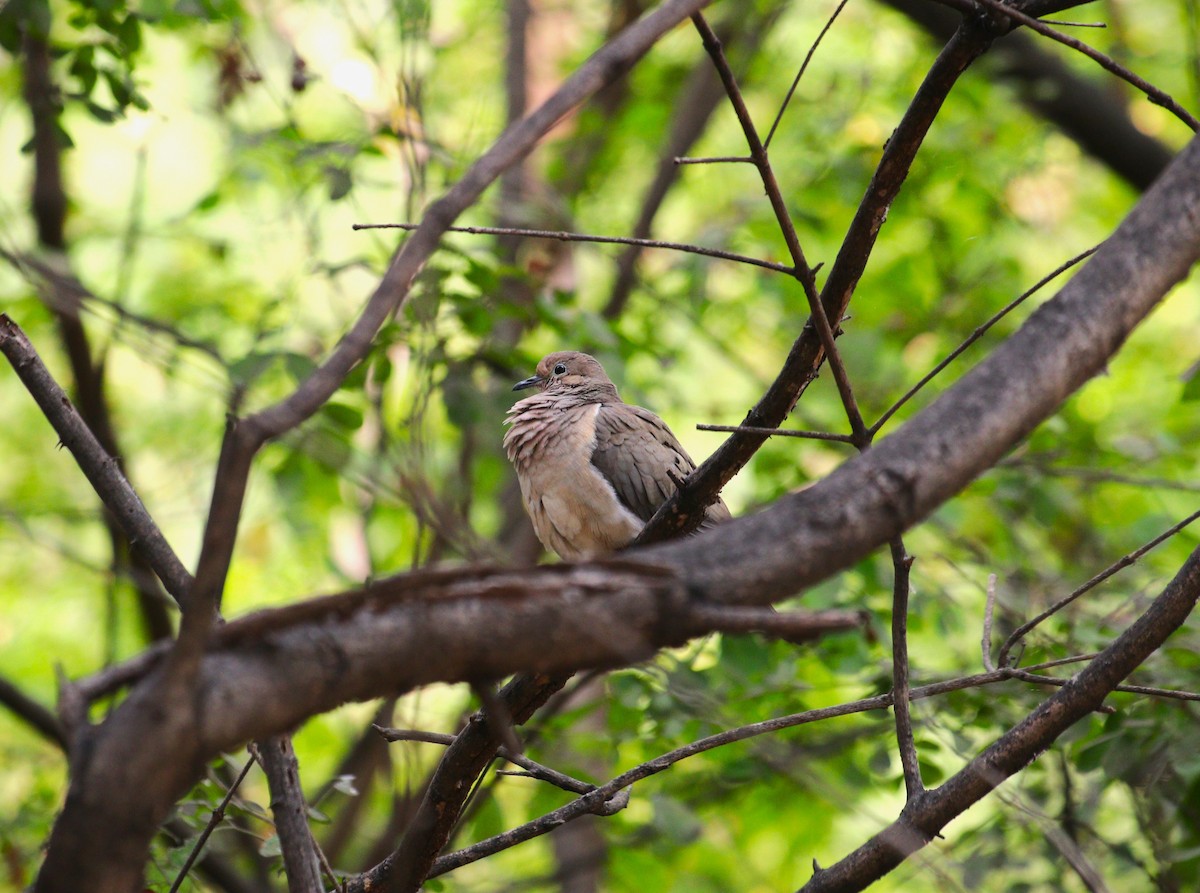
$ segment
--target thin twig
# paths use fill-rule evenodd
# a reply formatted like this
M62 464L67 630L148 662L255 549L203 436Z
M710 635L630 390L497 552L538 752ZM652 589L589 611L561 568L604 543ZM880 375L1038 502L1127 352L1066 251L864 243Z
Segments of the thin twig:
M1102 30L1107 28L1107 24L1103 22L1089 22L1042 19L1045 24L1061 27L1073 27L1098 29Z
M1010 663L1009 656L1012 649L1028 632L1084 594L1120 571L1136 562L1144 555L1174 535L1200 517L1199 509L1131 553L1127 554L1096 575L1038 615L1016 629L1006 640L1000 650L997 660L998 666L1005 666Z
M809 305L811 317L832 373L858 446L864 449L869 443L869 436L857 405L844 364L836 347L834 333L816 287L814 271L807 261L765 148L759 136L734 75L722 49L720 41L702 13L696 12L690 17L702 40L703 46L712 59L730 100L750 150L751 157L759 174L795 268L794 276L800 282Z
M256 761L253 756L248 760L235 780L230 786L222 800L213 811L207 824L198 837L184 864L177 875L168 893L177 893L210 836L223 819L225 811L239 787Z
M765 149L769 147L776 131L805 72L822 40L846 5L849 0L841 0L809 49L780 107L763 143Z
M995 670L996 668L991 656L991 648L992 632L996 599L996 587L997 577L994 573L989 575L987 584L985 610L981 640L981 648L982 662L985 670L990 672Z
M1136 685L1122 684L1114 687L1113 691L1143 695L1160 698L1187 701L1200 701L1200 693L1188 691ZM1071 682L1074 677L1062 678L1032 673L1027 669L1007 668L1007 675L1014 679L1037 684L1061 687ZM1053 661L1047 665L1054 665Z
M893 681L893 707L898 748L905 781L907 799L911 801L925 790L921 775L913 732L910 707L909 665L907 642L907 624L910 587L910 575L913 559L907 552L902 538L897 536L890 544L893 565L894 583L892 619Z
M596 785L577 779L534 761L521 753L512 751L502 746L497 752L498 756L511 763L524 769L528 776L546 782L566 791L578 794L585 794L595 790ZM452 745L456 739L455 735L421 730L386 728L374 724L377 732L389 742L404 741L411 741L436 744L447 746Z
M1020 295L978 327L948 355L916 383L871 426L870 431L873 437L898 410L921 390L935 377L998 322L1046 285L1057 277L1094 253L1100 246L1095 246L1070 259L1045 276L1029 289Z
M698 424L696 430L732 433L745 433L822 440L850 444L854 444L854 438L850 435L846 435L814 431L802 431L741 425L737 426Z
M695 165L721 163L749 163L753 164L753 159L748 156L723 156L701 157L691 157L679 156L674 159L674 163L678 165Z
M639 247L664 249L689 253L750 265L790 275L794 272L792 267L719 249L712 249L690 244L642 238L605 236L559 231L505 227L473 226L450 226L446 231L466 234L514 236L572 242L631 245ZM386 229L416 230L419 224L405 223L386 223L382 224L352 224L352 230Z
M344 880L339 878L329 860L320 845L312 834L310 828L310 838L312 842L312 847L315 852L322 870L329 878L339 893L345 893L346 888Z
M1042 35L1071 48L1090 58L1106 70L1142 91L1151 102L1167 109L1194 131L1200 130L1200 122L1175 101L1170 95L1146 81L1108 56L1073 37L1060 33L1046 23L1013 8L1000 0L978 0L978 2Z

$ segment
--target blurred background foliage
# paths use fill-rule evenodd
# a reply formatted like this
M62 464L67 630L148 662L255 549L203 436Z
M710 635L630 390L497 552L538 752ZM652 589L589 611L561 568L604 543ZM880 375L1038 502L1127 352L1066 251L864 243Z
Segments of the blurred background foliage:
M87 292L78 308L130 478L186 563L195 560L225 413L262 406L293 388L350 325L398 242L395 230L352 230L352 224L412 221L495 137L506 121L505 60L511 30L504 4L409 0L101 0L10 0L0 11L0 299L65 385L74 383L50 280L69 271ZM759 268L655 249L642 254L632 291L614 295L620 246L450 234L369 358L316 419L260 455L225 596L227 617L435 562L530 561L537 557L499 445L511 387L549 349L584 348L602 359L626 399L659 411L698 459L720 442L695 423L736 424L777 371L808 313L796 282ZM910 650L915 684L976 672L988 575L996 574L1001 635L1198 507L1200 302L1187 284L1140 329L1114 362L1006 460L909 535L914 567ZM1104 240L1138 194L981 64L955 87L890 214L839 341L869 422L992 314L1072 255ZM1088 867L1113 890L1188 890L1200 884L1200 766L1196 709L1190 703L1120 694L1031 767L877 887L883 889L1085 891ZM606 890L761 891L794 888L894 817L904 799L890 716L868 712L708 752L637 786L629 809L603 821ZM871 613L871 635L838 635L806 648L715 636L645 666L615 673L531 725L531 755L595 781L717 730L889 690L891 563L883 554L802 595L805 607L858 607ZM56 674L84 675L143 649L148 629L127 565L116 559L95 497L14 375L0 373L0 675L46 706L54 703ZM688 91L712 75L694 31L680 27L619 83L568 120L460 223L630 235L674 127L696 128L687 156L745 155L741 132L724 100L708 116ZM770 147L809 261L829 266L887 139L938 49L907 16L865 0L847 5L818 51ZM376 742L370 721L452 732L472 700L463 688L433 687L387 705L354 705L308 722L295 737L318 835L338 869L359 870L386 854L439 748ZM682 166L653 222L653 236L785 261L787 251L750 165ZM834 3L716 3L710 11L764 133ZM63 754L9 711L0 709L0 887L28 883L65 788ZM1073 13L1109 27L1073 31L1193 108L1197 107L1196 0L1149 4L1109 0ZM1187 529L1029 636L1024 664L1100 649L1157 592L1200 538ZM1026 714L1047 690L1015 682L914 705L924 780L933 785ZM524 92L535 103L642 4L534 3ZM67 208L64 253L40 242L29 197L34 175L24 50L33 39L49 45ZM849 455L836 443L772 439L725 492L736 515L818 480ZM281 886L263 778L252 772L211 846L261 889ZM555 850L545 838L430 883L429 890L561 889ZM557 807L565 795L525 779L489 776L457 839L463 844ZM165 890L245 754L233 754L192 793L156 847L150 888ZM1171 150L1185 143L1187 128L1083 58L1045 44ZM1138 683L1200 691L1195 627L1181 632L1135 676ZM895 428L1022 322L1050 286L1005 319L890 422ZM830 377L821 377L793 413L797 428L847 430ZM199 873L183 889L230 889Z

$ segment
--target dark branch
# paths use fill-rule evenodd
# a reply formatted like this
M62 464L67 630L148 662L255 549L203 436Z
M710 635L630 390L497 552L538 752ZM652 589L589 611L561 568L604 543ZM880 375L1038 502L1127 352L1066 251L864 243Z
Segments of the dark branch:
M940 787L908 801L898 820L848 856L827 869L818 870L802 890L811 893L863 890L934 838L945 825L1037 757L1070 726L1103 704L1105 697L1155 650L1184 622L1200 596L1200 550L1196 551L1145 613L1072 680Z
M283 859L289 893L324 893L320 864L308 823L307 806L300 782L298 762L289 735L281 734L264 740L251 747L252 751L267 776L271 809Z
M683 243L656 240L647 238L604 236L569 232L509 227L471 226L450 226L445 231L469 234L513 236L547 239L568 242L579 242L601 244L618 244L642 248L663 249L695 254L754 266L791 275L793 271L789 266L718 249L714 249ZM383 229L416 230L419 225L408 223L388 223L384 224L353 224L353 230Z
M904 776L907 796L910 801L924 791L913 733L910 706L909 666L907 640L907 626L912 558L907 552L902 538L898 536L891 543L894 583L892 618L893 685L892 693L897 742Z
M130 543L144 555L169 592L181 606L186 606L192 579L120 469L116 459L106 453L86 423L75 410L66 394L52 377L23 331L5 314L0 314L0 348L57 433L60 441L68 450L129 539Z
M938 57L885 148L883 156L853 220L820 297L828 320L842 319L889 208L907 176L909 168L942 103L962 72L987 46L991 33L974 30L958 32ZM704 509L727 482L744 466L766 439L763 434L735 433L695 471L686 485L663 504L638 537L639 545L659 542L698 523ZM793 345L780 374L742 422L743 426L778 429L815 375L824 356L821 337L807 324Z

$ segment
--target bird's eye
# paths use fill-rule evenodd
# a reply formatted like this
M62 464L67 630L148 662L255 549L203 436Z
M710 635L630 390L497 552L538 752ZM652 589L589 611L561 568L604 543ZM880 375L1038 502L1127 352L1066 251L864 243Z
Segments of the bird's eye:
M555 375L562 375L566 373L567 369L566 365L563 363L559 363L554 366L553 371Z

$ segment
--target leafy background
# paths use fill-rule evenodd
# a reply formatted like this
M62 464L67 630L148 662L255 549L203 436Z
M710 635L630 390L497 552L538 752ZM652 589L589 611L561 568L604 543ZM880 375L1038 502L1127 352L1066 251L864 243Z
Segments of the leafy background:
M397 243L393 230L352 230L352 224L414 220L504 126L505 9L467 2L10 2L0 12L0 156L8 160L0 184L0 298L61 381L70 381L54 316L29 257L42 258L28 204L32 171L17 22L48 22L60 99L70 268L90 294L81 306L131 479L186 563L195 559L226 410L259 407L287 392L347 329ZM549 349L585 348L602 359L626 399L657 410L698 458L720 443L695 423L736 424L777 370L808 312L796 283L761 269L659 250L645 254L629 302L609 308L617 247L452 235L419 279L407 311L388 325L371 357L316 419L260 456L224 601L228 617L432 562L530 560L499 442L510 388ZM1007 631L1198 507L1200 304L1187 284L1138 331L1117 359L1009 458L910 535L915 564L910 647L916 683L975 672L988 575L997 575L999 631ZM869 422L984 320L1066 259L1104 239L1136 199L1134 190L1019 103L1013 90L982 65L955 88L886 224L839 341ZM1200 770L1192 705L1120 694L1025 772L953 825L946 837L879 884L879 889L1085 890L1064 851L1092 865L1112 890L1188 890L1200 882ZM904 803L891 723L881 712L827 722L707 753L636 787L630 808L605 822L608 890L773 890L793 888L887 822ZM760 719L867 696L890 688L891 563L878 555L802 596L804 606L866 609L872 635L836 635L808 647L716 636L605 680L603 702L565 707L532 730L531 755L595 781L703 735ZM146 635L127 574L116 571L96 499L13 374L0 377L0 674L46 705L54 703L57 673L78 677L142 650ZM773 142L771 156L810 261L830 263L888 136L937 49L899 13L865 2L848 5L819 49ZM679 28L616 88L566 121L530 161L516 202L495 189L462 223L629 233L693 68L707 64L693 31ZM305 724L296 744L322 838L345 870L372 863L439 751L434 745L395 744L370 777L341 771L380 705L353 705ZM787 251L749 165L684 166L653 226L656 236L784 261ZM0 711L0 883L17 890L31 879L66 783L63 754L6 711ZM770 120L833 5L757 3L713 7L759 127ZM1196 4L1110 1L1074 13L1109 25L1081 35L1190 107L1197 106ZM1025 663L1101 648L1177 568L1199 537L1188 529L1030 636ZM934 784L1033 708L1045 692L1017 682L916 703L914 711L925 782ZM530 35L529 93L538 97L600 44L624 5L539 3ZM774 438L725 492L736 515L819 479L849 455L842 445ZM253 772L212 846L276 885L265 781ZM445 890L556 889L554 851L543 839L430 883ZM492 779L459 834L465 843L557 806L563 795L519 778ZM472 700L466 689L436 686L395 704L394 724L451 731ZM1135 677L1139 683L1199 690L1196 631L1183 631ZM1142 130L1178 149L1189 133L1163 110L1112 79L1105 83ZM797 428L846 430L828 375L809 389L793 417ZM1038 296L1005 320L896 417L897 426L1022 321ZM690 156L745 154L733 113L721 103ZM229 776L219 765L179 811L184 830L202 825ZM148 880L165 891L189 847L163 837ZM1053 49L1088 78L1106 78L1086 59Z

